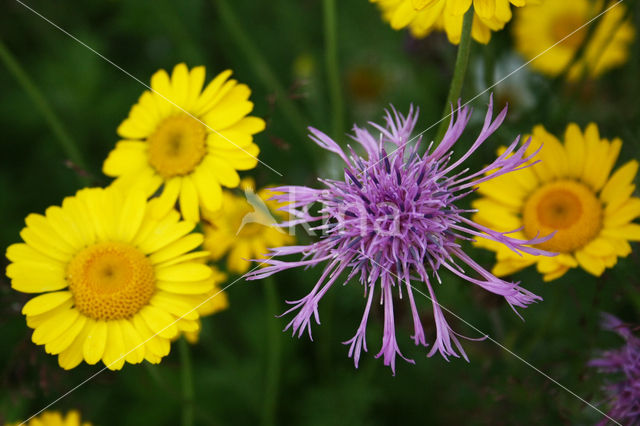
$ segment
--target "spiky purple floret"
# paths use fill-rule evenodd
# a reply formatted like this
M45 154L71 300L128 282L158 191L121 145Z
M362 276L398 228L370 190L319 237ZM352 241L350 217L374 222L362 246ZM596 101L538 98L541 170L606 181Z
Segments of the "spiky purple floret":
M602 328L615 332L625 339L625 345L618 349L605 351L597 358L590 361L587 365L598 368L600 372L618 375L616 381L608 383L604 388L610 408L608 416L625 425L636 426L640 425L640 339L634 335L630 327L611 314L603 313ZM607 424L607 419L602 419L601 425Z
M312 316L319 324L318 303L344 270L349 272L346 282L357 276L363 288L366 301L363 317L354 337L344 343L350 345L348 353L357 368L362 350L367 351L366 328L376 289L380 288L380 302L383 306L384 328L381 351L376 355L395 371L396 354L410 362L400 351L395 336L393 289L401 296L406 292L413 318L413 339L416 345L428 346L413 292L417 291L431 299L437 336L428 356L438 352L446 359L450 356L467 358L456 333L451 329L436 299L433 282L441 282L439 271L442 267L486 290L504 297L512 307L524 307L540 298L519 285L497 278L470 258L462 249L460 241L481 237L501 242L516 252L546 254L529 246L545 241L551 237L519 240L483 227L463 216L467 211L456 206L456 202L474 191L474 185L526 166L535 153L525 158L528 141L520 145L518 138L492 164L473 173L455 170L502 124L506 114L506 107L492 121L492 99L481 132L470 148L454 161L452 148L462 134L471 116L471 109L459 105L441 142L437 147L429 146L424 154L419 153L420 137L412 144L411 134L417 122L419 112L411 107L406 118L392 107L386 114L384 127L370 123L380 134L376 138L366 129L355 127L353 139L365 149L368 158L361 157L350 146L348 156L337 143L320 131L310 128L311 138L320 146L339 155L345 163L344 181L321 179L324 190L291 185L273 189L280 193L272 198L288 204L283 208L293 218L280 226L304 225L322 234L318 241L310 245L272 249L268 256L303 255L300 261L267 260L269 266L251 273L248 279L259 279L290 268L314 266L322 262L329 262L320 279L307 296L299 300L286 302L293 306L285 313L298 312L286 328L301 336L306 330L311 338ZM410 284L412 280L422 280L426 293ZM457 261L461 262L475 272L472 277ZM315 214L310 212L311 205L320 205Z

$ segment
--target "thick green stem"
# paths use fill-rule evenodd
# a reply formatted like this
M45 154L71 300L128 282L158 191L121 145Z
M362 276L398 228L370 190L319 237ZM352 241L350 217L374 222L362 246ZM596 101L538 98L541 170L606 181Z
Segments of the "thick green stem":
M276 99L276 105L281 111L284 116L289 122L291 126L298 134L302 141L307 140L307 134L306 127L309 122L300 112L298 108L291 100L287 92L280 83L264 58L258 49L247 35L248 33L241 25L232 9L227 2L227 0L214 0L214 4L217 6L222 22L228 33L228 40L235 42L238 48L244 55L248 63L253 69L254 73L261 81L267 90L275 93ZM306 147L305 156L305 160L314 165L315 156ZM299 146L309 147L311 144L295 144Z
M5 45L0 40L0 58L6 67L22 87L43 117L58 141L64 153L73 164L83 172L86 172L86 164L77 146L65 129L61 121L56 115L41 92L30 78L25 71ZM77 173L78 177L83 185L88 184L88 178L80 173Z
M194 422L194 398L195 394L194 390L192 364L191 359L189 344L184 337L180 337L178 342L181 366L182 403L182 426L193 426Z
M268 278L264 282L266 305L266 324L267 346L268 351L267 356L267 365L266 372L264 401L262 419L263 426L274 426L276 423L276 417L280 371L281 343L282 333L274 316L278 311L278 298L276 285L272 278Z
M461 37L458 49L453 76L451 82L449 92L442 116L445 117L440 124L435 141L439 143L445 134L449 124L451 111L451 105L455 105L460 96L464 80L469 59L471 40L471 33L474 11L471 6L464 16L463 20Z
M339 139L344 129L344 104L341 83L337 44L337 25L336 0L323 0L324 25L326 70L329 88L331 105L332 129L332 136Z

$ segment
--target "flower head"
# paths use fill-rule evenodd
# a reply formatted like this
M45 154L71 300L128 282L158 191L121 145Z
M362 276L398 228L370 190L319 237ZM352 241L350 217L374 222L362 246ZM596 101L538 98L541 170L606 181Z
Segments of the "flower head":
M587 365L597 368L601 373L616 374L616 380L609 383L604 389L606 393L610 408L608 415L619 422L631 426L640 426L640 338L634 335L630 327L611 314L603 314L603 328L617 333L626 341L625 345L616 350L609 350L602 353L600 357L590 361ZM606 419L601 422L602 426L608 423Z
M277 219L286 220L289 215L277 209L283 204L268 199L272 194L267 187L255 192L255 185L252 179L243 179L241 186L244 192L243 196L234 194L230 191L223 191L224 208L216 213L205 212L204 216L206 221L203 227L205 237L204 246L211 254L211 258L216 261L227 255L226 268L231 272L242 274L248 270L251 263L249 259L261 259L269 248L294 243L293 237L277 226Z
M516 13L513 27L516 49L528 60L533 60L530 67L550 76L555 76L561 73L572 60L586 37L588 31L586 24L598 14L603 3L589 0L577 0L567 1L545 0L539 5L524 8ZM634 29L629 19L623 21L626 8L625 4L616 4L612 1L607 3L610 8L592 24L597 26L593 35L588 42L582 59L574 64L569 71L569 79L576 80L585 71L589 77L596 77L612 68L622 65L627 61L629 46L634 37Z
M17 426L21 425L32 426L91 426L91 423L81 421L81 417L79 411L73 410L64 415L56 411L46 411L39 415L31 419L27 422L8 423L6 426Z
M511 175L480 184L478 190L484 197L471 204L479 211L473 218L476 222L495 230L521 229L515 236L521 238L530 238L538 234L543 235L555 234L552 238L537 247L560 254L554 257L519 256L488 240L479 240L476 244L496 252L497 262L492 272L499 276L507 275L534 264L547 282L565 274L568 270L579 266L591 274L600 276L606 268L615 266L618 257L625 257L632 251L628 241L640 241L640 225L631 222L640 215L640 198L632 196L635 188L634 179L638 169L638 162L632 159L610 175L622 146L622 141L617 138L612 141L601 139L596 124L589 124L583 133L577 125L572 123L566 129L563 144L541 126L534 126L530 151L541 149L535 160L541 161ZM504 152L504 147L497 152Z
M524 245L545 240L534 239L530 241L514 239L505 234L492 231L469 220L456 204L473 190L474 185L520 168L530 159L524 156L528 143L516 150L518 140L502 155L486 168L472 173L460 169L465 160L499 127L506 115L506 108L492 121L492 101L481 132L471 147L457 159L453 159L453 146L461 136L471 116L470 109L459 107L441 143L436 148L431 144L423 155L419 154L420 138L414 145L410 136L417 122L418 112L411 109L405 118L394 109L386 115L386 127L371 123L379 135L375 136L366 129L355 127L355 140L367 153L363 158L352 149L347 153L321 131L311 128L311 138L322 147L339 155L345 164L344 180L322 180L324 190L291 185L274 189L283 193L274 197L276 201L289 202L284 208L295 219L281 225L308 224L324 233L314 244L276 248L270 252L275 256L302 254L302 260L290 262L274 259L266 261L270 266L249 275L254 280L289 268L314 266L323 262L327 263L322 276L307 296L290 303L294 306L286 312L298 312L287 327L299 336L306 331L311 335L312 317L319 323L318 303L336 282L343 272L348 272L347 281L358 276L366 299L363 318L355 336L346 343L350 345L349 353L357 367L362 349L367 350L365 338L366 326L375 295L379 293L384 313L384 335L379 356L394 370L396 354L402 356L395 338L394 295L408 299L413 316L415 345L427 345L414 294L414 289L431 299L437 335L429 356L438 352L444 357L466 355L455 332L450 328L436 299L435 281L441 282L440 269L446 269L472 283L501 296L513 307L524 307L540 298L516 284L494 277L463 251L460 242L478 236L497 241L516 251L538 254L543 252ZM309 209L315 203L320 204L317 213L311 213ZM418 288L412 285L411 280L422 281Z
M227 70L217 76L204 88L205 68L201 66L189 69L182 63L175 66L171 78L164 69L157 72L151 78L151 91L145 91L118 128L118 134L123 138L110 153L103 166L104 173L117 178L115 184L125 187L140 186L151 196L162 186L162 193L156 207L159 215L166 213L179 199L180 211L185 219L198 223L200 216L200 207L213 211L220 208L222 199L221 186L234 188L239 185L240 180L237 170L247 170L256 167L259 148L253 141L253 135L263 130L265 125L264 121L258 117L247 116L253 108L253 103L248 100L251 93L249 87L229 78L231 71Z
M408 27L414 37L423 38L435 30L446 31L450 43L459 44L461 35L463 16L472 5L472 0L369 0L374 3L378 3L385 20L389 21L392 28L397 30ZM474 16L472 27L472 38L481 43L486 44L490 41L491 31L501 30L512 17L511 6L523 6L528 3L537 3L538 0L473 0Z
M214 288L212 269L200 260L208 256L207 252L191 252L203 242L202 234L190 233L195 223L180 220L180 215L173 210L163 217L156 217L152 201L147 203L145 193L136 189L124 192L118 187L84 189L65 199L61 207L55 206L47 208L46 215L32 214L26 217L26 226L20 234L25 243L10 245L5 256L12 262L6 269L12 288L23 293L43 293L27 301L22 310L29 327L34 329L32 341L45 347L46 352L58 356L59 365L65 369L73 368L83 361L93 365L101 360L109 369L121 369L125 361L134 364L145 360L156 364L169 353L171 340L181 331L190 332L198 330L199 307Z

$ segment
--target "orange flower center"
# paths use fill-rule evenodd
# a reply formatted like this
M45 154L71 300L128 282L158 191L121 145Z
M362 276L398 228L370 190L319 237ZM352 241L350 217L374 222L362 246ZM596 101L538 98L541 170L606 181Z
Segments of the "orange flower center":
M580 16L573 13L566 13L556 17L552 20L551 27L551 32L553 39L559 42L582 26L586 21ZM566 40L562 41L562 45L572 49L576 49L581 45L585 38L586 34L586 29L583 28L570 36Z
M206 127L200 122L187 114L181 113L167 118L158 125L155 131L148 139L148 159L153 168L166 179L176 176L189 174L200 164L206 153Z
M84 249L74 256L67 267L67 278L70 290L73 295L76 308L83 314L96 320L112 320L130 318L148 303L155 290L155 276L153 266L147 257L136 248L126 243L112 242L105 242L95 244Z
M569 253L584 246L599 234L602 224L602 205L590 188L579 182L571 180L563 180L546 184L535 191L525 203L523 212L524 232L528 238L533 238L537 235L545 236L557 230L555 235L548 241L538 245L539 248L554 252Z

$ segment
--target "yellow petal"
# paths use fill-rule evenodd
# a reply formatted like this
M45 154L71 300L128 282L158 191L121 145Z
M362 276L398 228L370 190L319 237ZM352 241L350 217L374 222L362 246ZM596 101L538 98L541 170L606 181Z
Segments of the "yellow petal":
M225 70L216 76L206 87L192 108L195 115L200 116L206 113L209 109L215 105L215 103L221 94L223 87L232 73L232 70ZM227 91L233 86L229 85Z
M567 127L564 135L566 149L568 157L570 160L568 166L568 176L577 179L581 177L584 169L585 153L585 141L578 125L574 123L570 123Z
M539 125L534 127L533 132L533 137L537 139L543 146L539 156L541 161L533 167L541 181L547 181L556 178L562 178L568 176L568 161L565 149L556 137L550 133L549 134L543 126Z
M556 279L559 278L565 274L569 269L570 268L565 266L558 269L553 272L546 274L542 277L544 282L548 282Z
M107 323L104 321L96 321L91 324L88 324L89 330L83 345L83 355L86 362L91 365L96 364L102 358L106 346L107 336Z
M213 287L213 282L210 278L205 280L195 281L170 281L158 280L156 283L156 287L167 292L179 294L202 294L210 291Z
M591 255L582 250L580 250L575 253L575 256L580 266L586 271L591 274L596 276L600 276L604 272L605 268L604 262L599 258Z
M133 318L133 325L144 343L145 351L145 359L155 363L159 362L159 359L169 354L170 348L170 344L168 340L153 333L149 327L140 315L135 315Z
M624 225L616 227L607 227L601 231L603 236L604 236L622 239L623 240L636 241L640 241L640 225L635 223L629 223Z
M220 209L222 201L222 190L220 184L213 173L205 166L201 166L196 169L192 175L193 180L200 198L200 202L204 209L211 211L215 211Z
M495 14L496 10L496 3L495 5L496 0L474 0L473 3L475 12L482 18L488 19L492 18ZM459 2L462 0L455 0Z
M31 245L45 254L59 259L66 258L75 252L75 248L62 239L58 232L52 227L46 217L38 214L29 214L25 220L27 227L23 231L30 239L35 240L49 251L41 251L38 246L30 243L27 239L23 238L27 244ZM55 251L56 257L50 251Z
M114 149L110 152L103 164L102 172L108 176L115 177L136 172L144 168L149 166L147 154L147 145L145 142L133 141L119 141Z
M56 338L46 343L45 348L46 352L50 354L59 354L68 349L84 328L88 319L82 315L78 315L74 322L66 331Z
M537 263L537 270L542 274L548 274L554 272L564 267L553 257L540 256Z
M501 261L497 262L495 266L493 267L491 272L495 275L499 277L510 275L523 269L531 265L531 263L523 261L516 259L509 260Z
M492 229L502 232L510 231L520 228L522 225L522 221L513 211L513 210L499 203L488 198L480 198L472 202L472 208L479 210L474 216L473 220Z
M235 124L227 129L229 131L236 132L241 134L243 133L253 135L262 131L265 129L265 121L261 118L256 117L252 116L245 117Z
M68 330L77 318L80 313L75 309L67 309L48 319L38 326L34 331L32 337L32 341L36 344L40 345L45 344L56 338Z
M175 337L178 331L175 324L176 320L173 316L162 310L150 305L147 305L140 310L139 314L152 332L160 337L167 339L171 339Z
M144 359L145 351L145 344L140 335L130 321L126 319L122 319L117 321L122 333L126 354L125 358L127 362L134 364L140 363Z
M414 9L419 10L429 6L439 0L412 0L412 5Z
M142 240L138 243L138 247L146 254L151 254L158 250L159 250L191 232L195 226L195 223L186 221L172 222L166 221L168 222L163 223L164 226L156 228L155 233Z
M127 242L131 241L136 234L140 226L146 210L146 198L143 192L136 189L131 189L126 195L123 205L120 206L119 218L116 235L119 241Z
M391 27L396 30L402 29L408 25L416 16L417 12L409 1L403 1L397 8L391 17L390 22Z
M640 216L640 198L634 198L629 199L617 210L604 218L604 224L605 228L610 228L619 227L628 223Z
M186 101L189 95L189 71L185 63L180 63L174 66L171 78L171 83L172 95L171 99L179 108L184 109L186 106Z
M45 213L48 221L52 229L55 229L57 234L75 251L83 247L86 243L84 240L83 235L79 227L74 222L72 218L60 207L56 206L48 207Z
M615 210L629 198L635 189L635 185L633 183L638 170L638 161L634 160L631 160L614 172L612 176L604 186L600 195L600 199L607 204L607 210Z
M193 320L181 319L177 324L178 328L181 332L185 332L192 333L199 331L200 327L200 322L198 321Z
M189 93L187 98L185 102L185 108L190 111L194 108L196 104L201 93L202 89L205 79L205 67L201 66L197 66L191 69L189 77Z
M53 309L37 315L30 315L26 317L27 326L34 329L38 327L45 322L71 308L74 304L73 300L68 300L57 307Z
M117 321L109 321L107 324L107 335L106 344L102 358L103 362L108 369L113 370L118 370L122 368L124 364L126 355L123 335Z
M161 195L158 200L154 205L154 213L155 217L162 217L168 213L175 205L179 195L182 184L182 178L178 177L174 177L166 181Z
M196 248L202 244L204 237L198 233L190 234L170 244L148 257L153 264L161 263L179 256Z
M182 180L182 184L179 197L180 210L185 220L195 223L200 222L199 208L198 195L196 187L191 177L189 176L184 176Z
M468 10L471 5L472 1L470 0L447 0L447 8L448 12L457 15L463 15ZM476 2L477 4L477 0L474 1L474 7Z
M170 259L161 263L162 266L167 266L185 262L198 259L204 259L210 256L210 253L207 251L196 251Z
M223 185L230 188L236 188L240 182L239 174L228 164L222 159L211 156L206 158L203 162L203 166L215 171L215 176L218 181Z
M86 339L89 333L93 328L94 320L87 318L85 320L85 325L69 347L59 354L58 360L60 367L66 370L76 367L84 359L83 352L83 347Z
M58 292L48 293L33 298L25 304L22 310L22 314L32 316L44 313L56 308L72 298L72 293L68 291L62 291Z
M241 274L245 273L250 267L251 263L248 259L252 259L252 256L249 245L243 241L238 241L232 249L227 258L227 263L229 271Z
M207 279L212 276L212 271L210 267L201 263L189 262L191 263L186 263L168 266L161 265L156 268L156 279L164 281L175 281L179 282L192 281L199 281Z
M190 320L196 320L199 316L195 306L189 304L164 292L157 292L150 301L150 304L160 309L170 313L179 318Z
M69 285L66 280L64 267L53 263L23 262L8 264L6 271L7 276L11 279L11 285L15 290L26 293L39 293L60 290L65 288Z
M595 257L604 257L613 255L616 252L613 246L606 238L598 237L590 242L583 248L584 252L585 252Z

